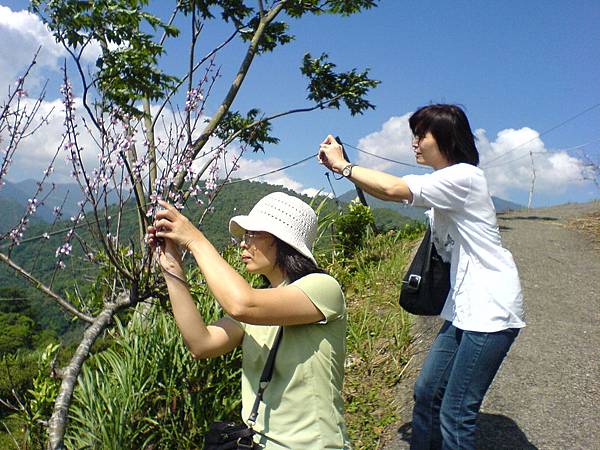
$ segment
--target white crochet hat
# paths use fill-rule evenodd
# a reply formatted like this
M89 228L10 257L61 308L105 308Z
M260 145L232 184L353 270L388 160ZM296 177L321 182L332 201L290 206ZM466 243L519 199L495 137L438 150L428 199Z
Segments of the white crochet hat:
M248 215L241 215L233 217L229 223L229 231L235 238L241 238L246 230L253 231L264 231L273 235L316 263L315 259L311 252L311 249L317 234L317 217L313 209L303 201L296 197L280 192L275 192L267 195L257 202Z

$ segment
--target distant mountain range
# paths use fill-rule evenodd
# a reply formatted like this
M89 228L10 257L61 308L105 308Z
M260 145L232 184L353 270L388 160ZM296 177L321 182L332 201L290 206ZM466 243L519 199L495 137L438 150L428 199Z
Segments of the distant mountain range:
M79 185L75 184L59 184L45 183L37 201L43 202L43 204L38 204L37 209L36 218L46 222L52 222L54 219L53 207L64 205L63 210L63 216L68 218L72 215L76 214L79 210L77 203L83 199ZM14 183L8 182L0 188L0 205L10 204L10 199L25 208L27 207L28 201L34 195L38 188L38 182L31 179Z
M425 219L424 212L429 208L413 207L405 203L380 200L366 193L365 194L365 198L368 204L372 209L377 208L384 208L393 210L404 216L412 219L421 221ZM522 209L524 206L493 196L491 197L497 213L505 212L505 211ZM338 197L339 200L343 202L349 202L353 200L357 197L357 192L353 189Z

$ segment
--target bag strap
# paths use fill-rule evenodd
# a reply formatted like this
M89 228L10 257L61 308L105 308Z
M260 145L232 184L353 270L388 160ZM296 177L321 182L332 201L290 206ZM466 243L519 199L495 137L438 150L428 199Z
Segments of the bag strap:
M427 229L425 238L423 238L427 240L427 252L424 267L423 265L423 270L424 272L428 271L430 266L431 262L432 253L435 252L437 253L434 245L432 231L430 224Z
M259 386L253 407L250 415L248 419L251 428L255 425L258 414L258 408L263 396L264 391L271 380L273 371L276 354L283 335L283 327L280 326L274 341L273 346L270 351L264 368L261 375Z

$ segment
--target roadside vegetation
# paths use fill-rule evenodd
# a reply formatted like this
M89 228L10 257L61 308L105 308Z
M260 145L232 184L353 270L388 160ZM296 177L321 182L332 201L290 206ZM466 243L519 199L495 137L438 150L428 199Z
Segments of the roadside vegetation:
M208 423L220 419L239 419L240 352L207 361L194 361L185 347L171 315L168 303L160 298L155 304L142 303L132 312L119 316L113 329L97 344L92 356L80 375L69 417L69 426L65 441L68 448L103 448L107 446L122 448L199 448ZM399 280L411 249L423 230L422 224L414 222L381 234L372 232L373 216L369 208L353 202L342 215L327 208L324 203L319 206L321 235L316 253L321 265L340 281L345 291L349 315L345 388L346 413L350 435L356 449L377 449L384 427L396 420L393 388L399 380L408 357L406 350L410 340L410 318L398 307ZM60 383L54 372L69 355L70 350L50 341L31 350L3 354L0 360L0 395L19 411L12 410L5 403L0 426L0 448L43 449L46 427ZM223 314L197 271L191 268L188 277L194 295L205 318L212 321ZM240 266L237 249L228 246L223 255L235 266ZM249 277L249 282L258 283L257 279Z
M586 215L580 218L573 219L569 224L571 226L575 228L583 231L587 233L593 237L596 243L596 244L600 244L600 210Z

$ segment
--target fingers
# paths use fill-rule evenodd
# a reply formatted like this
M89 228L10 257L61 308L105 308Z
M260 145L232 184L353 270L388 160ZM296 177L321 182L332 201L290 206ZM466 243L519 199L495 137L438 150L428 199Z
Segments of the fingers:
M329 134L321 144L321 145L326 144L331 144L335 142L336 142L335 138L333 135Z
M162 242L161 238L157 237L156 234L156 229L153 227L149 227L148 226L146 235L144 237L145 243L150 246L153 251L160 248L161 247L163 242Z
M165 218L173 221L182 214L172 205L162 200L158 200L158 204L165 209L157 211L154 218L160 219Z
M155 217L155 219L164 219L173 220L177 217L172 210L168 209L164 209L156 212Z
M168 210L175 211L177 211L175 207L167 202L163 200L159 199L158 202L158 204Z
M161 219L155 220L154 224L155 232L154 231L155 236L160 237L164 237L167 233L171 231L173 227L173 225L171 221L165 218Z

